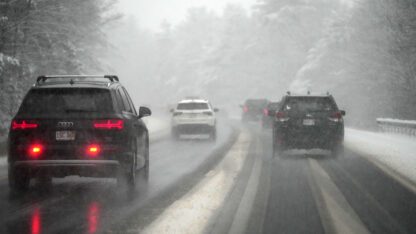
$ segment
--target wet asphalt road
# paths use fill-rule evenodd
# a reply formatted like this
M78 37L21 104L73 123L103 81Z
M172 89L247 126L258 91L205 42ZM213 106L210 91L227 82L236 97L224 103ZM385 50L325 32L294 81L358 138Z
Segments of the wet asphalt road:
M216 218L216 227L211 228L206 232L227 233L239 207L249 178L256 160L261 160L262 166L259 182L249 220L244 229L246 233L334 233L335 227L327 213L332 207L325 207L317 191L322 185L313 180L318 168L330 179L367 231L374 233L416 233L416 195L411 192L361 156L346 149L344 156L336 159L323 155L309 155L297 154L281 157L272 155L270 131L263 131L256 125L232 127L228 124L223 124L218 132L219 136L216 143L197 140L189 140L176 142L167 137L151 145L151 178L147 186L138 186L134 194L116 186L115 181L110 179L80 179L76 177L54 180L52 188L42 188L34 184L27 195L11 198L4 175L5 168L1 168L0 193L0 233L138 233L164 210L168 206L196 184L218 161L226 152L239 130L248 131L252 138L247 159L233 190Z
M168 136L152 144L150 150L150 179L147 185L140 183L134 192L118 187L114 179L99 179L72 177L61 179L53 179L53 187L42 187L32 181L32 186L26 195L17 197L10 195L7 183L7 178L4 174L7 169L3 167L0 185L0 233L99 233L103 232L114 233L137 232L140 228L139 224L145 224L163 209L163 204L180 195L180 190L185 189L198 181L189 180L204 165L210 166L210 159L226 152L221 152L226 145L231 145L229 141L235 131L231 127L220 123L216 143L205 140L190 140L174 141ZM134 225L129 225L130 217L134 217Z
M256 153L252 157L261 157L263 164L263 170L257 195L255 205L246 233L334 233L333 225L329 219L322 213L322 209L331 210L331 206L322 208L322 204L317 197L316 185L312 180L315 162L327 174L369 233L416 233L416 195L386 174L367 160L347 149L343 156L335 159L327 155L304 155L300 154L288 155L281 157L272 155L270 132L262 132L252 128L251 132L259 137L256 144L261 144L262 151Z

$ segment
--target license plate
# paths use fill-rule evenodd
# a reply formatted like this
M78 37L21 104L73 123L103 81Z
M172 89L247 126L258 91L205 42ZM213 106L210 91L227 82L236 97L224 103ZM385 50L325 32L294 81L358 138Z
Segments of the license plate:
M315 125L315 120L313 119L304 119L303 121L303 125L307 126L311 126Z
M56 140L59 141L71 141L75 140L75 131L57 131L56 134Z

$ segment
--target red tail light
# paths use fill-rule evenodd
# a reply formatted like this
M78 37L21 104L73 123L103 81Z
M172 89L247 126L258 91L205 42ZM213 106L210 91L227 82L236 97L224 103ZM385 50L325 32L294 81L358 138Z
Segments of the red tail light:
M277 120L281 122L284 122L289 120L289 118L286 112L280 111L276 112L276 116L275 114Z
M243 108L243 112L246 113L249 111L248 106L244 106Z
M332 113L328 119L331 121L336 122L341 122L342 120L342 113L340 112L335 112L333 113Z
M30 145L28 150L28 154L30 158L35 159L39 158L42 154L44 150L43 146L40 144L32 144L34 145Z
M35 122L31 120L16 120L12 121L12 130L16 130L21 129L21 130L30 129L34 129L38 127L39 125Z
M94 121L94 128L99 129L116 129L120 130L123 129L124 125L124 121L122 120L116 119L112 119L114 120L100 120Z
M91 144L93 145L88 145L87 148L87 152L86 152L88 156L93 157L95 157L99 155L101 151L101 150L100 146L96 144Z
M266 108L262 110L264 111L263 112L264 116L268 116L268 109Z

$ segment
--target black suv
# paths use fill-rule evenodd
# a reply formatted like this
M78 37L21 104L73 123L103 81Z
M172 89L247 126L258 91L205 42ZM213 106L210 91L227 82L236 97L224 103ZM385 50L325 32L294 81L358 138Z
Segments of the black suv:
M280 107L275 114L273 133L273 152L280 151L290 148L300 148L304 149L321 148L331 150L335 156L341 152L344 135L344 123L343 118L345 111L339 110L332 95L323 95L317 96L313 95L295 96L288 94L282 98Z
M262 116L266 115L267 106L269 102L267 99L247 99L244 104L245 105L241 105L242 109L242 120L243 122L254 121L260 121L262 118Z
M76 175L90 177L116 177L118 182L122 181L130 186L134 186L136 182L136 172L142 175L146 181L149 176L149 137L147 128L141 118L152 115L150 109L141 106L138 114L125 88L120 84L117 76L108 75L104 76L40 76L25 97L17 114L12 121L8 139L8 176L10 189L17 191L27 190L31 178L36 178L50 182L52 177L63 177L71 175Z

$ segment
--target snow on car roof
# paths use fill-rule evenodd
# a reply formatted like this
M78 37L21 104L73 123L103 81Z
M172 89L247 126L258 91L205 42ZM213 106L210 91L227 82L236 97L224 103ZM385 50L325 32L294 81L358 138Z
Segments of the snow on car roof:
M201 103L208 103L208 100L200 99L185 99L178 102L179 103L196 103L194 102Z

